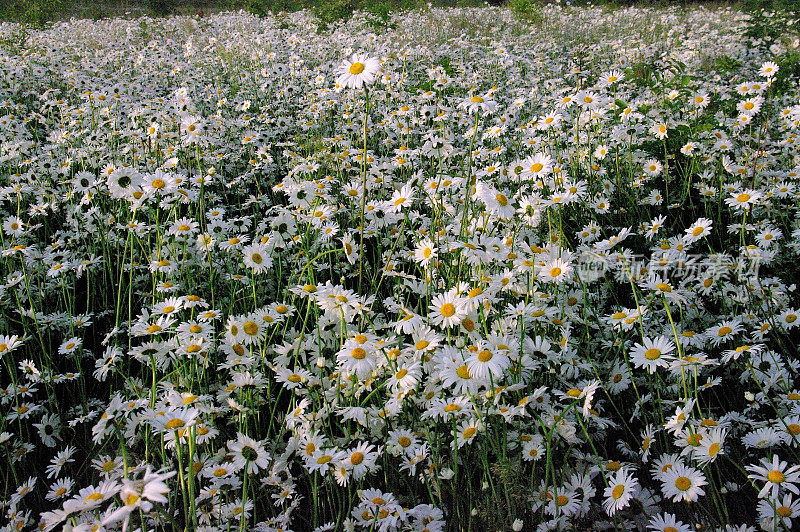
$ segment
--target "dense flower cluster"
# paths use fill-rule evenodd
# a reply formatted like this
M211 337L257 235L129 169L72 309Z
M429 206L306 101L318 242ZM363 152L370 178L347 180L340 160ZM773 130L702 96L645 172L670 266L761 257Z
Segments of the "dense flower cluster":
M501 8L430 10L396 15L390 28L373 33L363 15L322 35L307 13L261 19L239 12L202 18L72 21L39 31L0 22L0 372L3 529L144 530L350 530L541 529L753 530L790 528L800 512L800 386L797 381L800 172L800 91L782 64L798 54L797 35L758 41L744 36L747 16L731 9L604 10L551 5L528 26Z

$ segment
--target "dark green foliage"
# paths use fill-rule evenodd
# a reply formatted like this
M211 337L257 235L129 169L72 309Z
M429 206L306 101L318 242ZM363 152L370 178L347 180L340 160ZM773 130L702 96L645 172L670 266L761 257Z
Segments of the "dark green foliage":
M354 11L360 7L358 0L328 0L324 2L313 2L312 11L316 17L320 22L320 30L325 30L330 25L336 22L349 19L352 15Z
M797 13L800 12L800 1L796 0L741 0L740 5L741 9L748 12L753 12L761 10L776 11L789 11Z
M301 0L245 0L243 7L248 11L259 16L266 16L272 13L283 12L289 12L305 8L308 2Z
M393 2L385 0L381 1L372 2L365 6L365 10L368 14L367 17L369 24L377 28L382 27L390 27L391 25L392 14L396 8Z
M775 78L772 89L777 96L781 96L787 93L792 87L796 87L800 80L800 52L793 50L777 57L776 62L780 68Z
M544 3L539 0L509 0L508 5L516 17L533 24L537 24L543 22L542 5Z
M414 9L426 9L429 4L435 7L476 7L488 5L507 5L519 19L535 24L543 21L542 7L555 0L98 0L81 2L76 0L0 0L0 20L26 23L40 26L49 21L77 16L95 19L119 15L123 9L135 13L146 13L152 16L167 16L173 14L192 14L207 11L244 9L259 16L309 9L319 20L320 30L325 30L335 23L349 19L356 10L364 12L368 23L377 29L391 26L393 14ZM785 29L785 16L800 16L800 0L741 0L733 5L754 16L747 35L754 38L780 38ZM650 7L664 7L676 4L708 4L716 1L704 2L700 0L571 0L572 5L600 5L610 9L629 6Z
M0 3L0 20L6 20L14 22L20 22L40 26L55 18L63 11L66 6L64 0L5 0Z
M148 11L154 16L167 16L173 13L173 6L174 2L170 0L147 0L146 5L147 3Z

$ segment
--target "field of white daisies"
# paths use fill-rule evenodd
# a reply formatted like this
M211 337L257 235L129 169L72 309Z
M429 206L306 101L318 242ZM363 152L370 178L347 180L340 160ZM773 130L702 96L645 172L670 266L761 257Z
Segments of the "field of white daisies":
M432 9L395 14L390 27L379 28L364 14L323 30L305 11L260 19L244 12L199 17L61 22L43 29L0 22L0 530L150 531L397 530L789 530L800 515L800 320L800 150L800 42L791 22L758 39L749 31L751 15L731 8L604 9L549 6L525 22L504 8Z

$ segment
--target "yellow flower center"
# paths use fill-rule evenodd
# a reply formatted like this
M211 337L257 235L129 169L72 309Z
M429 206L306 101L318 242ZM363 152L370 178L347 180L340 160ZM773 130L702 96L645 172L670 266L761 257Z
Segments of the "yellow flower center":
M652 361L658 359L661 355L661 351L658 349L654 348L650 348L644 353L645 358Z
M471 289L468 293L468 297L471 298L477 297L483 293L482 289L478 287Z
M357 360L361 360L365 358L366 356L366 352L363 348L357 347L351 351L351 356Z
M361 74L364 70L365 69L365 65L364 64L359 62L354 62L349 68L349 73L353 75L357 75Z
M182 419L178 418L174 418L170 420L165 424L165 428L172 430L174 430L185 426L185 422Z
M681 491L685 491L689 489L692 485L691 481L688 477L682 476L675 479L675 487Z
M785 475L781 471L773 470L768 473L767 478L771 483L780 484L785 481Z
M454 305L451 303L446 303L441 306L440 311L443 316L447 317L451 317L455 314L456 310Z
M364 459L364 454L360 452L356 451L351 455L350 460L352 465L358 465L362 463Z
M612 497L616 500L620 499L624 493L625 489L624 485L619 484L621 485L616 485L612 491Z

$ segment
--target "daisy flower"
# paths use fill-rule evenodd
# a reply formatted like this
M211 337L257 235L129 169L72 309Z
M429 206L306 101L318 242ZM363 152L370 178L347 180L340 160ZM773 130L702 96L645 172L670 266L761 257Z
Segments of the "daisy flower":
M707 484L704 476L699 470L687 466L681 462L677 462L673 467L663 474L661 479L662 485L662 491L665 498L671 498L673 502L678 502L682 500L689 502L695 501L706 492L701 487Z
M544 281L551 282L555 284L560 284L570 278L572 273L572 267L571 263L566 261L559 257L557 257L542 265L539 272L539 278Z
M748 465L745 469L751 473L748 477L749 479L765 483L758 495L760 498L769 497L774 499L778 497L782 488L792 492L797 495L800 495L800 491L795 484L800 482L800 466L796 465L789 467L788 462L780 460L776 453L771 460L766 459L762 459L760 465Z
M353 54L350 60L343 60L338 69L338 76L336 80L337 85L342 88L349 88L360 89L365 85L371 84L375 79L376 75L380 68L380 63L378 59L359 54Z
M663 514L655 515L650 520L647 527L648 531L659 532L693 532L693 528L678 520L674 514L665 513Z
M605 499L603 505L606 512L610 516L629 505L631 500L639 490L639 484L637 479L631 474L623 468L616 471L613 477L608 478L608 484L604 492Z
M502 350L492 350L484 348L470 356L467 360L467 365L471 374L478 378L492 378L496 382L502 379L504 371L511 365L510 359L504 354Z
M763 63L759 70L759 75L766 78L772 78L779 70L779 66L775 63L771 61L766 61L768 62Z
M461 109L465 109L469 114L476 113L479 111L483 111L485 113L490 113L497 109L498 105L492 98L490 93L482 95L474 95L463 100L457 105Z
M644 338L643 344L636 343L631 350L630 355L632 363L638 368L643 367L647 369L648 373L654 373L658 367L667 367L669 363L674 357L669 355L675 348L674 344L667 338L662 335L653 339L648 338Z
M800 516L800 499L794 499L791 494L785 494L782 499L763 499L759 501L758 508L758 512L761 517L761 523L764 530L778 530L782 529L781 524L787 529L792 529L792 519Z
M342 462L346 470L350 471L354 479L358 480L364 477L368 472L376 470L376 462L380 455L374 446L366 442L361 442L353 448L345 452L346 457Z
M520 173L520 178L527 180L533 180L540 179L550 174L553 169L553 161L551 157L544 153L538 153L533 156L522 160L519 165L522 169Z
M429 239L425 238L418 243L414 251L414 258L415 262L424 268L428 266L430 262L436 259L437 249L433 242Z
M235 441L229 441L227 445L232 459L232 464L237 471L242 470L247 466L247 474L254 474L263 469L267 469L269 465L269 456L264 448L263 444L239 432Z
M266 245L259 243L255 243L242 247L242 253L244 257L244 264L253 271L254 274L264 273L272 267L273 260L269 255L269 250Z
M432 300L428 316L429 320L435 325L445 328L460 324L462 319L468 314L467 309L462 299L453 290L443 294L437 294Z
M725 203L732 208L740 210L747 210L760 201L762 195L760 192L750 189L744 189L732 193L729 197L725 199Z
M686 235L684 237L684 241L688 243L693 243L710 234L710 230L712 225L712 220L705 218L699 218L694 224L685 230Z

